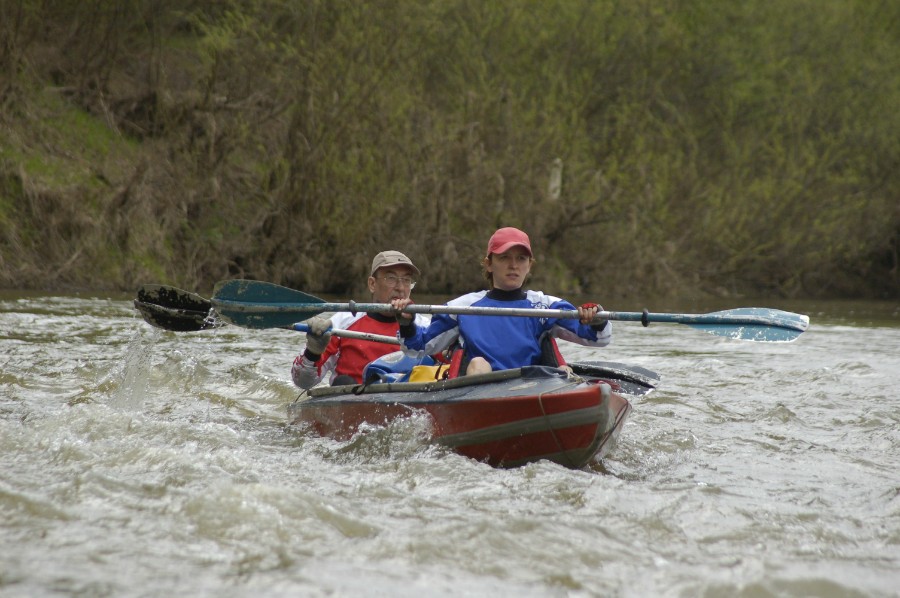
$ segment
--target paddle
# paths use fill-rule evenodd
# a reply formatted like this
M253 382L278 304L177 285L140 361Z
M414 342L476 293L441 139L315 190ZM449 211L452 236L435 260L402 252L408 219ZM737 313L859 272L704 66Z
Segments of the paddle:
M134 304L146 322L156 327L171 331L182 332L200 331L221 326L225 324L217 318L210 301L196 294L173 287L161 285L143 285L138 291ZM348 338L399 345L399 340L395 337L340 329L329 331L339 337ZM301 332L309 332L309 325L302 323L294 323L283 328Z
M275 328L289 326L291 322L308 318L321 313L341 311L358 312L395 313L390 304L364 303L330 303L306 293L270 283L250 280L230 280L217 283L212 301L217 313L225 320L237 325L249 328ZM609 320L636 321L648 326L650 322L685 324L715 335L744 340L759 341L792 341L808 328L808 316L773 309L761 308L739 308L706 314L689 314L603 311L598 313L595 321ZM576 310L544 310L521 308L507 308L413 304L402 310L407 313L474 315L498 315L549 318L579 318Z
M146 322L156 327L171 331L198 331L221 326L222 322L217 320L210 312L212 306L210 301L196 294L173 287L152 284L140 286L134 304Z

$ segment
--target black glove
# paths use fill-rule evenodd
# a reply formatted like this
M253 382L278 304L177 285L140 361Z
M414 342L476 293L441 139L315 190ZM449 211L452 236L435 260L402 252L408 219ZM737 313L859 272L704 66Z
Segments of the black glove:
M600 332L605 328L609 321L604 319L605 320L595 321L590 325L593 330ZM595 303L585 303L580 307L587 309L596 307L598 311L604 311L602 306Z

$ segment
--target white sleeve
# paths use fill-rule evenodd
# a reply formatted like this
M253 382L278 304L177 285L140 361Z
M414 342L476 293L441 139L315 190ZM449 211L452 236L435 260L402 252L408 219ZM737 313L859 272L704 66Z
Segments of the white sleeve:
M308 389L314 387L326 378L330 381L333 376L338 357L338 354L331 355L327 361L322 365L320 372L315 363L307 358L303 352L294 359L291 371L292 379L296 386L304 389Z
M302 353L295 358L292 366L291 373L294 384L299 387L304 389L308 389L313 387L321 380L314 362L309 359Z

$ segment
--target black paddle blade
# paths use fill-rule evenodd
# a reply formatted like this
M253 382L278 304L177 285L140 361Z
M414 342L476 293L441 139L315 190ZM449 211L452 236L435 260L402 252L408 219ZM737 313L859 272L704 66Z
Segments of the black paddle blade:
M138 291L134 304L146 322L152 325L166 330L179 332L190 331L198 331L216 327L220 325L210 315L211 305L210 301L196 294L173 287L161 285L143 285Z
M170 286L154 284L140 286L137 293L137 301L170 309L202 312L207 313L212 307L210 301L194 293Z
M657 373L639 366L632 366L616 362L600 361L569 362L569 364L575 374L599 378L614 382L618 386L617 391L636 396L646 395L654 390L660 382L660 378Z

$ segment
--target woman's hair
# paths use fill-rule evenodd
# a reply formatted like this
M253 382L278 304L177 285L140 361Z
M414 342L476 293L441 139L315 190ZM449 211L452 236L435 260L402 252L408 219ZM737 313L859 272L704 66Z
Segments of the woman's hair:
M491 262L491 256L489 255L481 260L482 276L489 284L489 288L492 288L493 284L493 279L492 272L488 271L487 267Z

